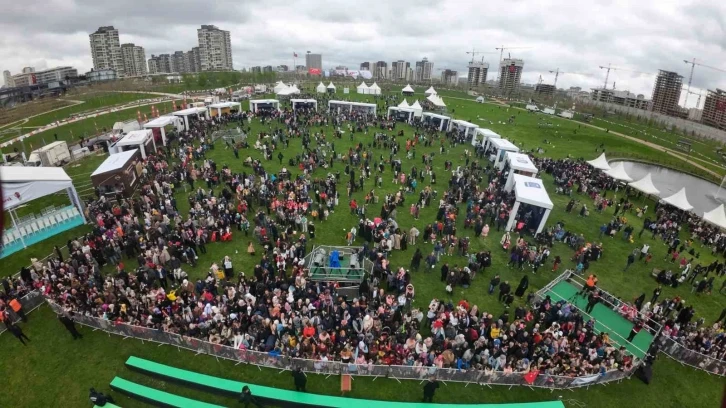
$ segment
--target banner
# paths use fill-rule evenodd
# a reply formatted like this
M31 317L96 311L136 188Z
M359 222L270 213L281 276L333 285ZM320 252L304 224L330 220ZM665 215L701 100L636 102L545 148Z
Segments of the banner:
M310 68L308 71L309 74L312 75L321 75L322 72L321 69L315 68Z

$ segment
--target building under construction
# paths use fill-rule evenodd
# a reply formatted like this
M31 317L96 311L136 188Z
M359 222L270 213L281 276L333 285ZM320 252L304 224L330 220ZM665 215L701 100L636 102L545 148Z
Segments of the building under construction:
M717 88L715 91L709 90L707 95L705 101L701 118L702 123L719 129L726 130L726 91Z
M536 94L541 97L549 98L553 97L556 90L555 86L552 84L545 84L541 83L536 85L535 90L535 94Z
M610 103L633 108L645 110L649 109L650 105L650 101L646 99L643 94L636 95L626 90L618 91L610 89L598 88L593 88L589 98L594 101Z
M507 96L507 97L519 90L524 63L522 59L505 58L500 62L499 77L499 89L502 95Z
M682 116L683 110L678 105L683 84L683 77L675 72L659 70L654 86L652 98L652 111L671 116Z
M467 83L470 88L475 87L483 86L486 82L489 67L489 63L479 62L471 62L468 66L468 72Z

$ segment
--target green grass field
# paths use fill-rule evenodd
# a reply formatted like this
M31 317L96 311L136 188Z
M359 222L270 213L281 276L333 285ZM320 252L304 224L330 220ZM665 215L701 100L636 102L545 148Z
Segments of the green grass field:
M27 348L8 335L0 336L0 346L5 350L0 373L6 380L5 392L0 393L0 406L31 407L48 405L50 401L59 406L83 406L90 386L107 391L107 385L115 375L178 394L228 406L236 404L232 399L215 396L130 372L122 366L126 358L133 355L218 376L289 389L293 387L289 373L240 365L164 346L115 337L82 328L85 339L74 341L46 306L22 326L33 342ZM723 379L683 366L661 355L654 369L654 381L649 387L634 379L620 383L573 391L550 391L502 387L486 388L449 383L437 392L437 401L466 403L539 401L555 399L562 395L564 400L573 399L592 407L632 406L636 398L641 407L716 407L723 391ZM548 157L596 157L595 148L603 143L608 155L635 154L655 160L663 154L643 145L565 120L546 118L492 105L445 98L453 116L488 127L528 149L542 147ZM604 238L604 258L592 263L590 270L598 274L602 288L627 300L652 291L656 284L650 276L650 268L670 266L663 261L666 245L645 235L631 244L620 238ZM471 252L486 248L493 252L493 265L467 289L456 288L454 301L464 297L484 310L498 316L503 309L494 296L487 295L488 280L496 272L515 286L525 274L529 276L532 291L540 288L555 277L548 264L535 273L506 268L507 257L497 245L501 236L494 227L487 238L472 237ZM401 384L392 379L355 378L351 397L406 401L418 401L422 393L418 382L405 381ZM542 175L554 205L549 224L562 220L570 231L585 234L589 241L597 240L599 226L611 219L612 212L601 214L593 211L588 219L563 211L569 197L554 194L551 177ZM246 255L247 238L237 232L232 243L209 244L209 253L200 257L199 267L184 269L193 277L204 275L209 264L228 255L232 257L236 272L249 272L256 260ZM344 231L358 222L347 210L346 197L341 197L341 206L325 221L317 223L316 243L344 245ZM724 307L724 298L718 294L695 296L687 285L676 289L666 288L661 297L683 296L710 324ZM4 259L3 274L12 274L32 256L42 257L50 253L54 244L64 244L69 237L85 232L80 228ZM446 296L437 271L413 273L416 296L415 306L426 307L431 298ZM247 156L261 158L257 151L242 150L239 161L221 142L207 156L221 165L229 165L233 172L245 171L241 161ZM623 274L627 253L644 242L649 242L654 253L653 262L648 266L638 263ZM425 208L416 222L404 207L399 209L397 221L405 229L414 224L421 229L435 218L436 208ZM335 395L339 393L338 378L310 375L309 391ZM434 161L438 184L434 187L441 194L446 187L447 176L443 169L444 158L437 155ZM415 248L394 252L391 259L393 265L408 266ZM550 257L561 256L565 267L571 267L571 250L563 244L556 244ZM418 146L416 159L408 160L401 154L404 172L421 162L420 156L432 149ZM352 143L346 134L341 140L335 139L336 151L342 152L365 136L357 133ZM375 189L380 197L397 189L386 170L382 189ZM448 151L445 157L456 162L470 146L462 145ZM285 161L302 147L296 138L284 152ZM93 164L82 167L68 170L82 180ZM188 211L186 195L182 190L177 198L182 214ZM119 406L142 407L141 403L119 396ZM710 251L697 245L704 263L712 261ZM464 264L464 258L442 257L449 265ZM282 167L275 160L264 163L269 172ZM627 214L630 221L640 228L640 220L633 214ZM430 243L418 243L424 253L433 249ZM368 215L378 214L379 206L368 207ZM264 128L254 120L252 135ZM458 225L459 236L473 233ZM412 130L404 125L405 138L412 136ZM313 174L320 177L330 170L319 169ZM332 171L343 170L344 164L336 163ZM363 202L363 192L353 195L359 202ZM323 132L332 138L332 128L324 128ZM375 187L370 179L364 191ZM583 202L590 202L586 196L576 196ZM374 100L349 94L350 98ZM374 149L375 156L388 153ZM506 123L514 115L514 124ZM515 306L524 300L516 299Z

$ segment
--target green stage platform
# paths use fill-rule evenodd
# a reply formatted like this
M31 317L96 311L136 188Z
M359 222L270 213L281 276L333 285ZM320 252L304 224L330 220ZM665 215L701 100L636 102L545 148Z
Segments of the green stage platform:
M632 343L626 341L634 324L623 317L603 303L598 303L590 314L596 321L595 327L598 332L607 332L613 342L619 345L624 345L631 354L639 358L643 358L654 339L653 335L644 329L637 334ZM587 298L582 296L575 296L579 289L578 287L566 281L561 281L545 293L555 302L564 300L574 304L577 308L581 309L583 313L587 305ZM584 316L587 322L588 317Z
M214 393L220 393L235 396L239 395L243 386L248 385L253 395L274 403L280 403L286 406L323 407L369 408L378 405L388 408L422 408L426 407L451 408L564 408L564 404L560 401L552 401L532 403L492 404L429 404L357 399L299 392L234 381L177 368L132 356L125 362L128 368L167 380L186 384L195 388L201 388Z

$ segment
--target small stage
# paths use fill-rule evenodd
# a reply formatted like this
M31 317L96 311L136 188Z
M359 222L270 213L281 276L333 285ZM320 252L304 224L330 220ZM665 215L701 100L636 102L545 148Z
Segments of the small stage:
M305 258L305 267L310 271L309 275L309 279L315 281L332 281L344 283L353 283L358 284L363 281L366 274L372 271L373 264L367 259L363 259L361 255L363 247L333 246L316 246Z

